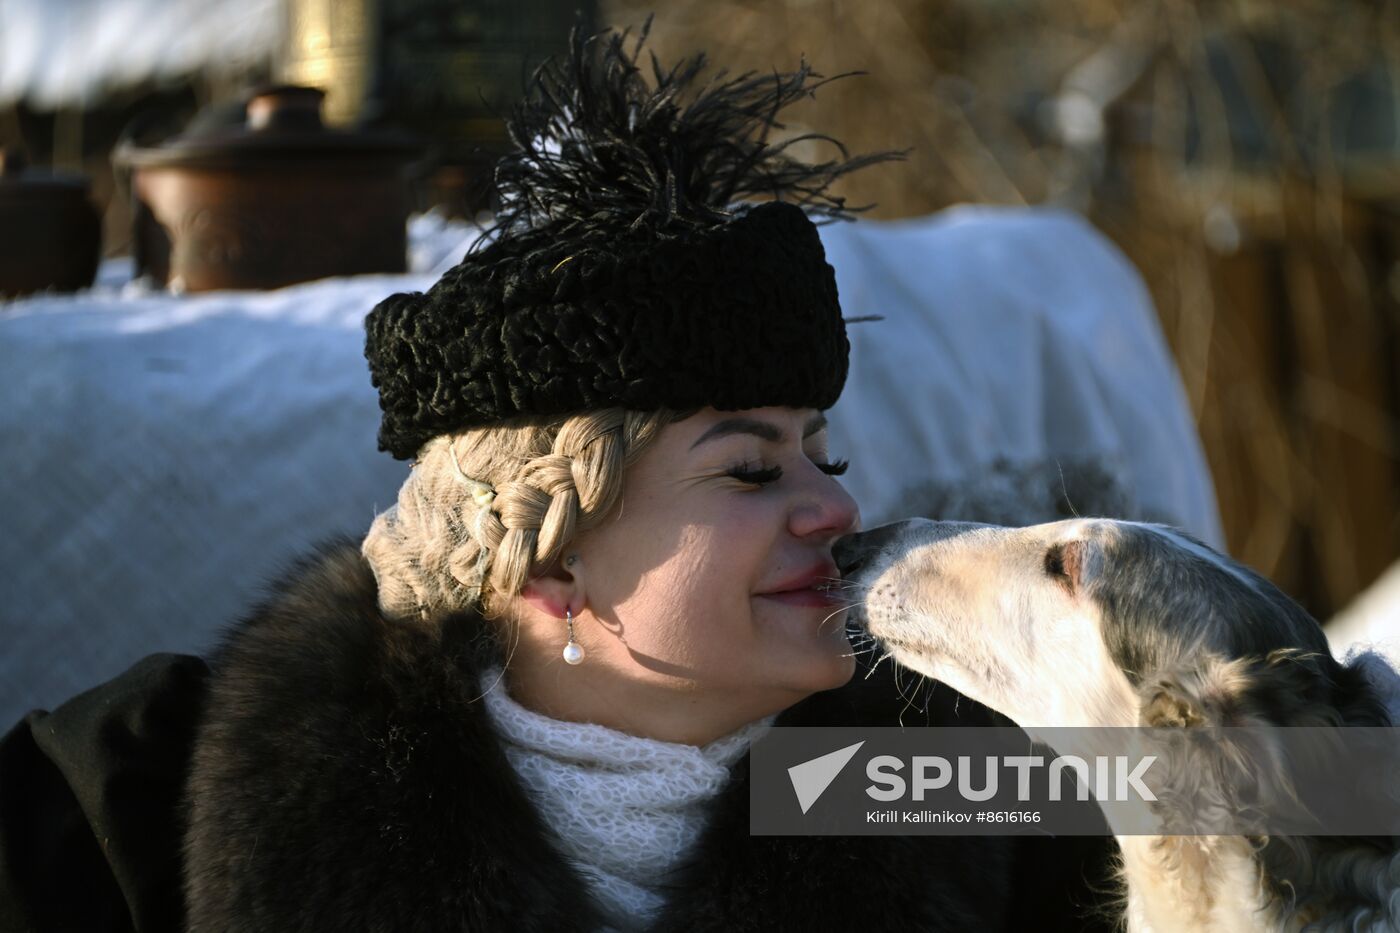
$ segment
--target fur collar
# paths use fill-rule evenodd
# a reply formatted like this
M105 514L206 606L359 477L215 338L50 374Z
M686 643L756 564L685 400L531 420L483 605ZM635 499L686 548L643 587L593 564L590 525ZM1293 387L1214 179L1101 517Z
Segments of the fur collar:
M270 599L227 633L213 660L213 678L187 784L186 887L190 931L302 929L593 931L601 922L585 883L557 852L546 820L533 808L507 760L478 694L478 672L500 656L480 617L461 613L433 627L389 623L378 611L374 576L352 540L340 539L324 546L274 586ZM748 757L743 758L716 800L695 854L677 871L657 930L995 930L1004 926L1016 841L992 837L753 837L748 832ZM886 665L883 673L811 697L779 715L776 725L861 724L922 724L923 714L905 708ZM930 724L950 723L956 695L944 688L928 714ZM987 722L965 699L958 723Z

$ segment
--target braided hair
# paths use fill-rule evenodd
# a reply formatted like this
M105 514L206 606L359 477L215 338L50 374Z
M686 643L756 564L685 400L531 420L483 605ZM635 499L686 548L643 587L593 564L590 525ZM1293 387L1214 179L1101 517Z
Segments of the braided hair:
M620 502L624 473L656 438L662 428L693 413L666 411L641 412L612 408L549 419L528 419L440 435L424 445L394 505L376 517L360 549L377 576L381 608L390 618L429 617L474 606L493 616L536 574L552 565L575 536L601 524ZM467 477L492 485L495 496L482 504Z

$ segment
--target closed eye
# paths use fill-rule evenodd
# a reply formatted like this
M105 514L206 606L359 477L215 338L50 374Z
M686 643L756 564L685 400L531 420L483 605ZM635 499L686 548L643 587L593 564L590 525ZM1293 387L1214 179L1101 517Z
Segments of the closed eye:
M753 485L760 486L777 481L784 474L781 465L767 468L755 469L736 468L728 471L728 475L742 482ZM835 462L814 464L823 472L832 476L840 476L847 472L850 461L843 459Z
M778 466L761 469L730 469L727 474L739 481L750 485L761 486L778 480L782 475L782 468Z

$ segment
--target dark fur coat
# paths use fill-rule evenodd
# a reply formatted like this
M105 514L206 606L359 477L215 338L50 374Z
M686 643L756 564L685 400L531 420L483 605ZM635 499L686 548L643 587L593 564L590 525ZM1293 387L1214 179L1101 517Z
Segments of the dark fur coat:
M182 663L174 696L165 682L145 699L178 720L160 744L165 779L180 775L184 789L166 813L157 807L135 819L132 800L97 791L84 807L84 787L120 784L110 775L77 775L65 763L89 755L82 742L117 744L129 766L136 740L101 717L116 715L133 727L129 686L114 711L111 684L87 697L85 737L43 745L56 714L33 714L0 745L0 926L29 917L29 928L46 928L42 871L13 869L40 837L32 816L16 831L5 793L24 784L63 781L95 834L117 826L119 837L83 857L110 870L107 886L129 907L135 929L174 929L181 908L193 933L252 930L590 931L602 922L584 881L558 853L547 822L520 786L481 702L477 674L500 655L481 618L463 613L433 627L387 622L378 611L374 578L353 541L332 542L294 568L259 609L228 632L205 676ZM1093 913L1111 844L1109 840L996 837L763 837L748 835L748 760L737 763L694 853L669 880L669 903L652 929L670 931L1084 930L1104 922ZM896 725L988 724L988 712L964 699L954 719L954 693L938 687L926 716L901 698L887 665L875 675L811 697L780 714L777 725ZM46 852L54 871L77 871ZM6 747L17 764L6 778Z

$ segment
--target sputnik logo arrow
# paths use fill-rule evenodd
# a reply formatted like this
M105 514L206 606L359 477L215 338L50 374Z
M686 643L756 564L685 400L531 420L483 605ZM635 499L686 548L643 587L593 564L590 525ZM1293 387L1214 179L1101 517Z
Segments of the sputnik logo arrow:
M787 770L803 814L805 814L829 786L864 743L865 740L791 767Z

